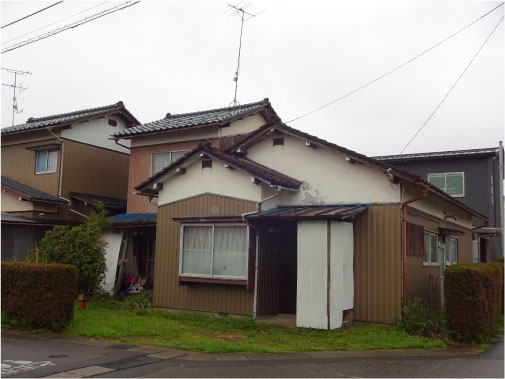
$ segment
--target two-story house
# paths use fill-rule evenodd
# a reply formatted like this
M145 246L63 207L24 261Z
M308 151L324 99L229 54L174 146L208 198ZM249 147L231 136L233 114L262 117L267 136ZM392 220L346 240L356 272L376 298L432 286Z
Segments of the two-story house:
M266 97L260 101L236 106L179 114L166 113L165 118L126 129L118 130L112 136L118 144L127 144L130 148L130 162L128 180L127 213L113 217L113 228L104 234L109 244L108 264L111 268L106 279L106 289L112 291L116 277L114 268L119 257L121 262L126 263L118 269L120 279L124 273L147 279L145 286L149 287L153 284L154 268L155 230L157 206L157 194L140 194L134 189L138 184L160 171L198 146L202 139L208 139L215 148L226 149L266 123L281 120ZM188 196L193 189L187 188ZM118 229L124 233L117 233Z
M27 252L49 227L59 224L77 224L83 222L89 213L98 202L102 202L111 214L122 213L126 210L126 201L128 177L128 162L129 154L128 143L121 146L110 139L110 134L139 125L138 120L127 110L122 102L111 105L37 118L29 118L25 124L2 128L1 132L2 180L2 259L23 259Z
M382 156L374 157L379 161L390 164L400 169L416 174L482 214L487 216L488 220L486 224L478 218L473 217L474 237L474 261L487 262L503 256L503 213L504 209L503 200L504 196L503 187L503 147L500 141L499 147L475 149Z

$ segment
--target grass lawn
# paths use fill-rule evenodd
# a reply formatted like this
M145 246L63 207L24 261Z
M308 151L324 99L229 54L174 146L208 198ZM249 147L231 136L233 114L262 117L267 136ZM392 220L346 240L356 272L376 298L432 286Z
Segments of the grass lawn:
M394 327L386 327L374 325L357 325L343 332L296 328L288 328L272 325L254 323L250 317L216 316L194 312L173 312L151 309L148 304L148 294L144 303L142 297L132 297L134 301L119 302L115 300L105 299L91 302L84 311L76 308L73 321L64 332L69 335L109 340L127 344L141 344L154 345L208 353L243 352L284 352L330 350L355 350L417 348L429 349L446 347L446 343L441 340L412 336Z

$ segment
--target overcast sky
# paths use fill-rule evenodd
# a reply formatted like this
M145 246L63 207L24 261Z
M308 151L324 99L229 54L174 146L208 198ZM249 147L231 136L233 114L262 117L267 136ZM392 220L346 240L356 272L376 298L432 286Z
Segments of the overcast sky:
M144 1L136 5L35 43L1 54L1 66L31 72L33 76L17 78L28 89L18 95L18 107L24 111L15 115L15 124L24 123L27 119L106 105L122 100L128 109L143 123L161 119L167 112L182 113L228 106L233 99L240 27L240 17L227 17L227 1ZM254 0L247 10L253 13L267 10L244 24L241 65L237 101L242 104L268 98L283 121L288 121L340 97L385 73L452 34L501 3L484 1L468 2L267 1ZM461 33L404 67L364 89L318 112L288 124L294 127L367 155L398 154L437 106L504 14L504 5ZM497 146L504 133L504 24L503 20L445 102L405 152L407 153ZM2 49L117 5L122 2L67 1L1 30ZM1 1L1 22L2 26L56 2ZM12 126L12 88L2 86L2 127ZM2 84L13 83L14 76L2 69Z

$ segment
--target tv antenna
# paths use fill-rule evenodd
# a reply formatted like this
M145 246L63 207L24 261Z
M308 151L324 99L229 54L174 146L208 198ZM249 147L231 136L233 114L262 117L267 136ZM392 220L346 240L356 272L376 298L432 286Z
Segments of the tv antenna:
M11 84L2 83L3 86L12 87L13 89L13 104L12 109L13 107L12 116L12 126L14 126L14 121L16 112L17 113L22 113L23 111L24 110L19 110L18 107L16 95L16 89L20 89L19 93L21 93L29 87L23 87L22 82L19 86L17 83L17 75L28 76L29 76L33 73L27 71L23 71L14 69L4 68L2 66L2 70L5 70L10 73L14 74L14 82L15 83Z
M265 11L265 9L255 14L246 11L245 9L249 8L252 4L252 1L242 5L239 5L244 2L242 1L234 5L229 4L227 5L231 8L223 13L229 13L227 17L231 17L236 15L240 16L241 20L241 24L237 65L234 78L233 79L235 83L234 98L232 102L230 103L230 107L234 107L240 105L237 101L237 96L238 82L240 71L240 63L242 43L243 29L244 22L245 22Z

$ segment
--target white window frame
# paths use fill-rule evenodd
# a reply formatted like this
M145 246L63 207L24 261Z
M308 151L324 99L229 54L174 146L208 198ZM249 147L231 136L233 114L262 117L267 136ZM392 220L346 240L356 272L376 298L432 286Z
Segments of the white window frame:
M449 242L449 240L453 239L456 243L456 262L450 262L448 259L448 251L445 252L446 264L446 266L449 266L453 264L457 264L459 260L459 241L457 237L453 237L447 236L445 238L445 243L446 249L448 249L450 245Z
M428 255L430 261L426 262L424 260L424 253L423 256L423 266L440 266L440 261L439 263L440 258L438 253L439 239L440 236L437 234L433 232L427 231L425 229L424 234L425 236L426 234L430 235L430 239L432 238L431 236L435 236L437 239L437 250L436 254L437 258L437 262L431 262L431 251L430 252ZM431 247L431 242L429 245L430 249ZM426 250L426 243L425 245L425 252Z
M450 196L455 197L465 197L465 173L463 172L442 172L440 173L429 173L427 177L429 183L431 184L430 179L431 176L438 175L444 175L444 179L445 183L444 187L442 190L447 193L446 189L447 187L447 174L461 174L462 176L462 187L463 191L462 194L453 195L449 194Z
M50 149L47 149L43 150L36 150L35 161L35 174L37 175L53 173L57 172L58 158L58 150ZM39 152L40 153L44 152L48 153L47 154L46 159L46 170L44 171L38 171L38 164L37 166ZM47 168L49 167L49 161L50 153L55 153L56 155L55 161L54 170L49 171Z
M240 280L248 280L249 246L249 226L243 223L185 223L180 225L179 255L179 277L188 277L205 278L211 280L215 279ZM245 276L235 276L213 275L214 257L214 248L215 226L240 226L246 228L246 248L245 257L246 263L245 272ZM211 275L203 274L194 274L182 273L183 255L183 244L184 228L188 226L208 226L212 227L212 240L211 271Z
M172 164L174 162L172 158L172 154L175 153L180 152L184 152L186 153L192 150L185 149L181 149L181 150L168 151L155 153L151 154L151 166L150 168L151 176L157 173L155 172L153 172L153 159L155 155L166 154L170 154L170 164Z

